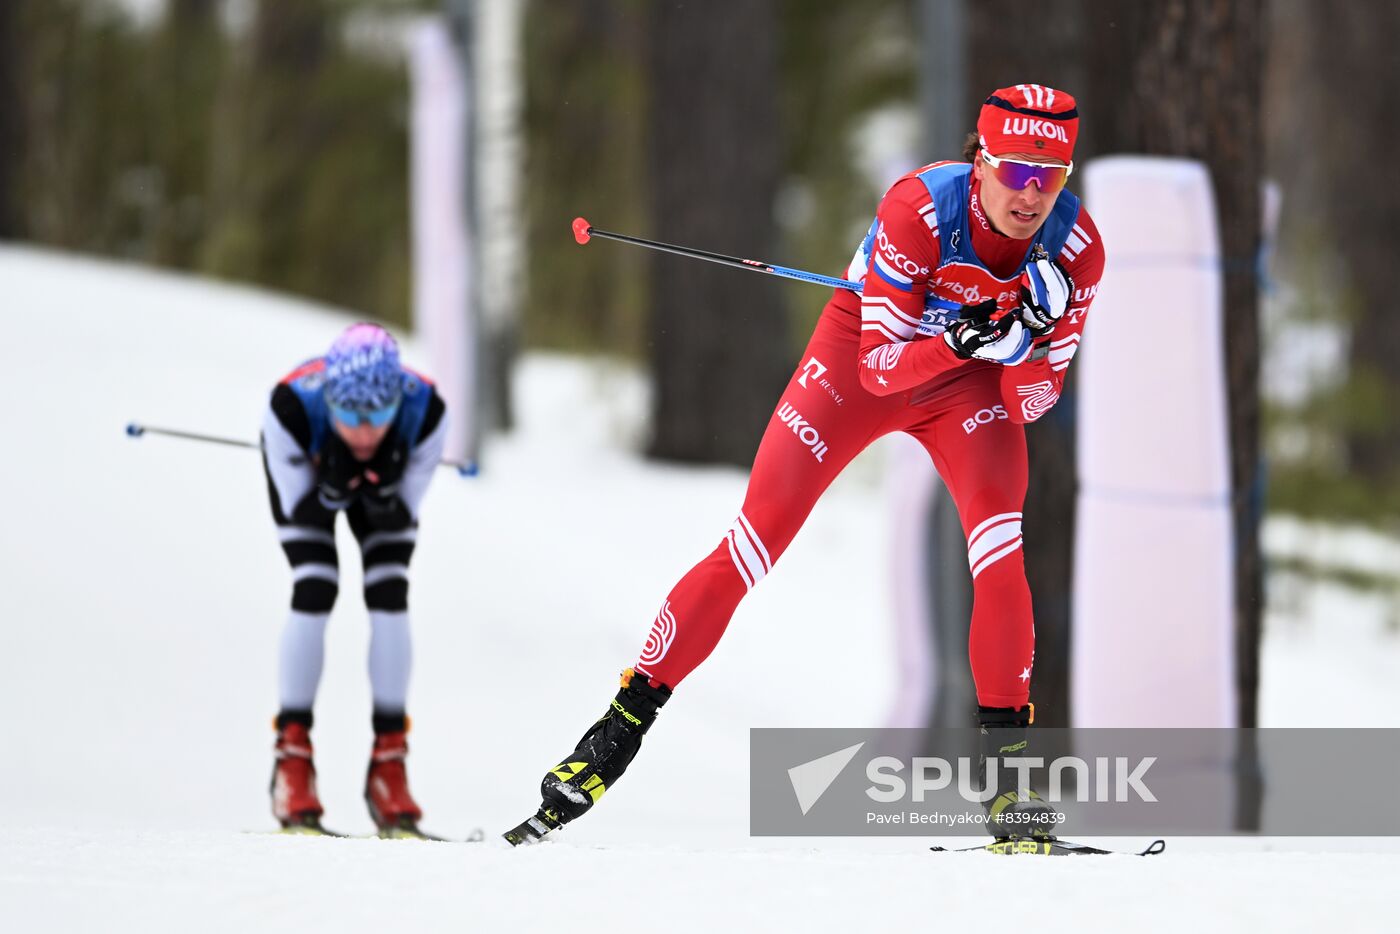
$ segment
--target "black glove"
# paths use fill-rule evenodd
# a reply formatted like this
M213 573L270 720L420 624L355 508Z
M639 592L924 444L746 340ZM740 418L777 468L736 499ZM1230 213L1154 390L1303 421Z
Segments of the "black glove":
M378 529L394 529L407 527L411 522L411 515L406 504L399 495L399 488L409 457L408 446L394 433L384 439L369 462L363 465L363 484L361 488L361 499L366 518L372 526Z
M409 459L408 445L401 440L396 431L384 438L369 461L363 465L363 471L366 495L381 497L396 494Z
M329 432L320 454L317 477L318 497L322 505L331 510L342 509L350 502L362 480L361 475L362 465L357 462L344 442L333 432Z
M989 299L977 305L963 305L959 318L944 333L946 343L956 356L962 359L976 359L1008 365L1017 365L1025 360L1031 349L1031 334L1016 314L1006 314L996 321L991 317L997 310L995 299Z

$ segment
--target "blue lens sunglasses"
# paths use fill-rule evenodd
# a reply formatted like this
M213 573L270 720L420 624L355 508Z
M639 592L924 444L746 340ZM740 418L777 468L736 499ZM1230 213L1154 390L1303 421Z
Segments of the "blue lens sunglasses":
M367 424L374 427L382 427L392 421L400 408L397 400L388 406L368 411L359 411L344 408L328 403L331 413L335 420L349 427L355 427L362 424Z

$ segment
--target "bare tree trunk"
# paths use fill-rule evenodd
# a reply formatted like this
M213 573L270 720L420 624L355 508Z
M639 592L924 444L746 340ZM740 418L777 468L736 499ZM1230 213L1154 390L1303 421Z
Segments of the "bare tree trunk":
M151 94L163 101L150 115L148 147L162 174L159 211L154 221L146 260L179 268L194 266L207 228L208 190L211 182L210 149L213 132L210 103L214 99L225 47L217 0L172 0L159 34L152 38L149 63Z
M1104 107L1108 135L1122 150L1196 158L1209 166L1217 202L1224 267L1224 313L1235 545L1237 683L1241 726L1257 724L1257 690L1262 611L1262 564L1259 539L1260 511L1258 262L1261 239L1260 187L1263 176L1264 135L1260 100L1266 29L1263 0L1162 0L1140 4L1089 0L1095 87L1120 88L1121 93Z
M20 149L22 120L20 110L22 100L19 89L20 66L18 58L23 46L19 31L19 3L0 3L0 239L15 239L23 234L22 218L18 203L20 169L23 163L23 157Z
M638 231L645 228L649 201L645 126L647 17L639 5L618 0L577 0L571 3L548 5L548 15L537 13L545 4L532 3L525 36L527 157L529 179L525 203L530 265L549 276L527 276L524 316L526 343L531 346L577 350L604 350L640 360L646 357L647 254L640 249L581 249L565 232L574 216L583 215L607 230Z
M326 0L287 3L259 0L246 51L240 51L241 60L225 74L217 105L212 193L216 234L204 247L203 265L216 274L249 279L287 290L308 292L307 283L297 280L298 241L305 235L299 228L306 187L306 170L317 140L327 130L312 118L313 110L302 93L287 93L286 88L309 88L328 49Z
M260 234L253 267L265 281L284 283L289 287L301 286L290 267L297 252L295 241L300 234L295 218L304 199L306 164L297 154L311 151L325 128L308 119L304 103L284 89L311 83L327 51L329 22L322 0L290 4L271 0L260 0L252 34L251 65L258 87L249 103L251 121L243 144L256 153L256 175L250 194Z
M727 0L707 3L668 1L651 8L651 118L652 234L659 239L735 255L771 258L776 236L772 205L780 175L776 25L773 0ZM653 437L649 454L664 459L749 465L774 404L796 361L777 284L768 279L658 253L651 264L652 403Z

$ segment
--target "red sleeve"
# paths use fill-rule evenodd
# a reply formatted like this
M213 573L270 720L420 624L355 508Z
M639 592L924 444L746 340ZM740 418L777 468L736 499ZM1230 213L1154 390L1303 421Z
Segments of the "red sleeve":
M1048 345L1048 353L1039 359L1030 360L1018 366L1004 368L1001 381L1003 403L1013 422L1021 424L1036 421L1058 401L1069 366L1078 349L1090 305L1095 297L1105 264L1105 254L1098 231L1087 211L1081 210L1073 231L1058 258L1073 282L1073 293L1065 314L1047 338L1037 342L1038 346Z
M875 395L886 395L910 389L964 362L953 354L942 339L913 340L924 310L925 296L940 257L933 204L921 182L914 178L895 185L884 197L877 212L877 233L867 257L861 306L862 329L859 356L859 377L863 388Z

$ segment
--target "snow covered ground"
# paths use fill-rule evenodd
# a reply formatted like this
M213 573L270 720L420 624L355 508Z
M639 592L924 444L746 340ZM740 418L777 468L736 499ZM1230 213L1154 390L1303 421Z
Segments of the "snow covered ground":
M270 828L266 797L275 696L275 649L289 585L253 452L122 433L128 420L252 438L269 384L301 359L320 351L347 320L325 309L258 292L24 249L0 248L0 312L7 341L0 381L6 408L0 548L5 616L0 637L0 917L9 931L384 931L597 929L737 930L965 929L1005 919L1047 930L1386 930L1400 850L1396 840L1173 840L1166 857L1010 861L988 856L930 856L918 840L760 840L747 836L749 726L864 726L884 722L892 694L878 674L894 657L885 580L853 575L889 537L878 448L837 482L773 575L747 599L715 656L690 680L622 785L588 818L539 848L291 838L245 832ZM467 481L443 471L430 492L412 582L416 651L411 772L431 830L455 836L481 825L493 836L532 811L538 779L607 702L672 580L719 539L742 499L742 471L652 466L630 452L641 398L636 379L588 362L532 356L519 371L521 428L487 448L483 475ZM1360 670L1377 725L1394 722L1397 639L1333 597L1310 610L1345 614L1346 622L1290 617L1269 631L1262 716L1269 725L1360 724L1352 698ZM353 833L370 830L360 795L370 736L365 651L368 633L353 556L342 565L342 600L332 621L315 738L328 824Z

